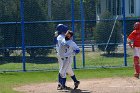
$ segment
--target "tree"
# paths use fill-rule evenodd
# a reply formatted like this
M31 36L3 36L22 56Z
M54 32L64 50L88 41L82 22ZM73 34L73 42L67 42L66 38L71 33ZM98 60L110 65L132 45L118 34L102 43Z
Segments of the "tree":
M14 24L6 24L4 25L0 25L0 38L2 37L2 40L0 39L0 43L1 51L0 49L1 54L5 56L6 57L8 57L10 55L8 47L15 47L20 45L22 43L18 43L22 41L21 40L19 37L20 37L19 34L21 35L19 29L18 30L19 26L18 24L12 25ZM7 1L5 0L1 0L0 3L0 9L1 7L0 14L0 21L3 22L18 22L19 20L19 2L18 0L14 0L10 1L12 0Z
M71 3L70 5L71 1L70 3L71 0L52 0L52 19L55 20L70 20L71 18Z
M25 8L25 20L28 21L33 21L34 23L35 24L25 24L25 42L26 46L49 46L53 44L54 43L49 41L53 41L53 38L54 24L50 23L35 23L37 21L45 21L49 18L47 14L48 14L47 11L47 7L48 3L43 0L26 0L24 7L25 6L24 10ZM41 56L46 56L50 51L50 49L42 47L39 47L35 48L27 48L27 51L30 55L30 57Z
M111 13L107 11L101 16L101 20L98 24L97 22L95 36L95 40L98 45L98 48L103 51L106 51L109 55L111 51L115 51L116 47L117 47L119 42L120 42L121 38L121 29L122 31L120 23L117 21L114 28L112 35L111 34L112 29L113 27L114 21L110 20L114 18L111 14ZM109 42L107 41L109 40ZM109 20L106 20L107 19ZM107 43L108 42L108 45Z
M49 41L53 41L53 32L55 28L53 27L55 27L53 23L35 23L35 21L44 21L48 20L48 8L47 10L48 5L46 1L47 0L25 0L24 3L24 17L26 22L34 22L34 24L25 24L25 46L46 46L51 45L54 43ZM15 47L16 50L16 47L21 47L22 42L21 37L22 37L20 24L16 23L18 24L9 24L1 25L0 28L0 40L1 38L1 33L3 38L2 44L1 45L0 43L0 47L7 47L9 50L9 47ZM0 21L3 22L20 22L20 1L18 0L11 0L5 1L7 0L1 0L0 3L0 9L1 7L0 14ZM34 55L34 53L35 53L39 55L40 54L42 55L43 54L46 56L49 51L50 53L49 49L41 48L31 48L26 50L31 54L29 55ZM0 42L1 43L1 40ZM43 52L40 52L41 51Z
M95 4L96 6L96 1L94 0L83 0L83 6L84 12L83 10L84 14L85 26L84 30L85 32L85 39L87 40L91 39L89 40L93 39L93 29L95 25L96 13L96 9ZM75 2L74 8L75 6L74 13L75 15L74 16L76 20L81 20L81 16L80 5L80 0L75 0L74 4ZM76 22L75 25L75 34L76 40L81 40L81 23L80 22Z

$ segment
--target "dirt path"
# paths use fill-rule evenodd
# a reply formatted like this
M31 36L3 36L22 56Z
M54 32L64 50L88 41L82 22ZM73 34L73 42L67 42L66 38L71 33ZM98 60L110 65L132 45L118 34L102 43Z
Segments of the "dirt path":
M56 90L57 85L57 81L56 83L48 83L34 84L22 86L14 88L14 90L23 92L24 93L66 93L64 92L69 93L140 93L140 79L132 78L105 78L103 79L96 79L80 80L81 82L78 89L75 90L71 89L73 88L73 83L72 81L68 81L67 84L67 86L71 88L69 91L60 91Z

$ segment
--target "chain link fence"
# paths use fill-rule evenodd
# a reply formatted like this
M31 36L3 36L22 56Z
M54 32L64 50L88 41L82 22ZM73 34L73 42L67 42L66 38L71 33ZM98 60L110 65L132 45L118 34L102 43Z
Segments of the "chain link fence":
M126 39L127 37L133 29L133 24L139 20L140 13L136 13L134 6L136 2L132 2L134 0L130 0L131 2L127 2L127 0L7 0L1 0L0 3L1 10L0 11L0 71L11 71L46 70L55 70L59 68L56 55L55 46L53 41L54 37L54 33L56 30L56 25L60 23L68 26L70 30L73 30L74 34L74 40L80 48L81 52L76 57L74 61L73 68L88 68L109 67L113 67L132 66L133 62L132 61L133 51L127 45ZM129 11L126 9L129 8Z

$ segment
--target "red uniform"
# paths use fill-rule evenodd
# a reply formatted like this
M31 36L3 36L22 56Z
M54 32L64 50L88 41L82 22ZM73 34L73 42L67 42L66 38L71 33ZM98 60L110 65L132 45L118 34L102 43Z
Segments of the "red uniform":
M134 58L133 56L134 62L135 74L134 75L135 77L140 78L139 76L140 74L140 64L139 60L140 56L140 22L136 22L134 25L134 29L132 33L128 36L128 43L131 48L133 48L134 52ZM133 42L132 44L130 43Z
M140 47L140 31L136 30L135 30L128 36L128 40L129 39L133 41L133 47Z

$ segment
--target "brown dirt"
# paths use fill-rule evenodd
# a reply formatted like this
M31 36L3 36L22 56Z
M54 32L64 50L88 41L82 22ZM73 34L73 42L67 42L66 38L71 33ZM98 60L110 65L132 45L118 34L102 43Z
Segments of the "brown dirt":
M81 82L78 89L74 90L72 89L73 87L73 82L71 81L67 81L67 86L71 88L70 89L69 91L60 91L56 90L57 85L57 81L56 83L48 83L34 84L26 85L14 88L14 90L19 91L25 93L140 93L140 79L132 78L133 77L129 78L131 77L127 78L110 78L96 79L80 80Z

